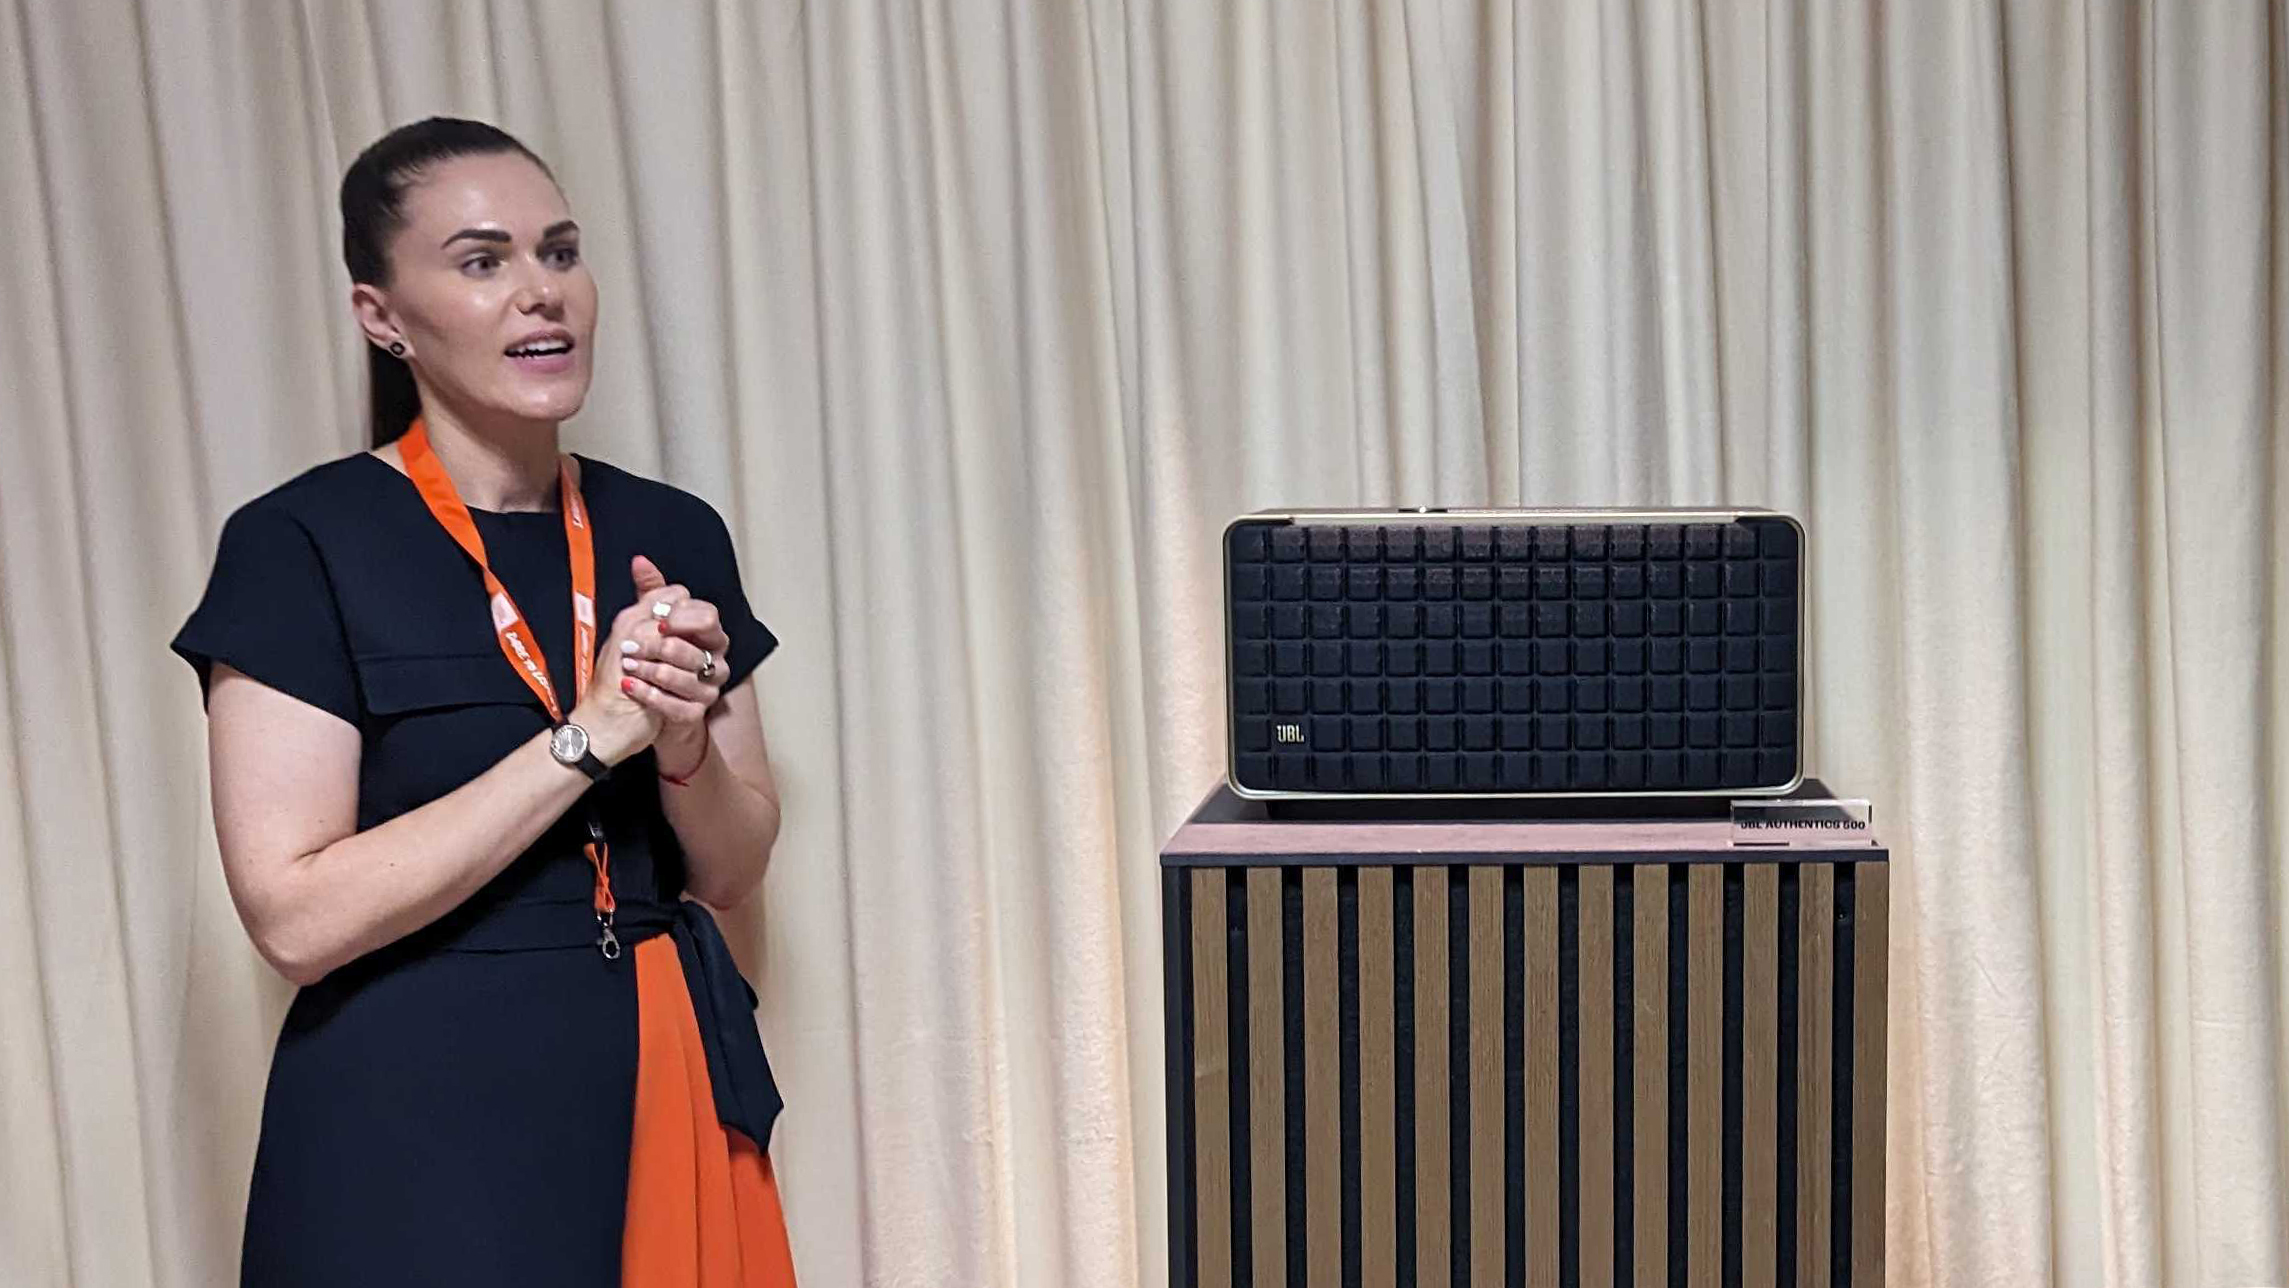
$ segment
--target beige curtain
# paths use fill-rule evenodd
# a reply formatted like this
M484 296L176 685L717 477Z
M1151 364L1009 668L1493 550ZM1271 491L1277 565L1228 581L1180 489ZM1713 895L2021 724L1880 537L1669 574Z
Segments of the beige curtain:
M579 3L574 0L0 0L0 1284L207 1285L230 1281L268 1049L288 993L247 948L219 881L193 678L162 646L198 594L222 516L250 495L359 443L360 358L345 308L331 190L351 154L390 125L437 111L495 118L551 157L585 226L606 299L599 381L573 443L708 495L733 521L755 601L788 644L760 675L790 819L762 904L736 928L791 1105L776 1147L808 1284L1098 1286L1166 1279L1156 846L1221 771L1216 530L1262 504L1763 503L1800 512L1814 540L1815 770L1877 806L1896 847L1889 1238L1894 1283L2235 1286L2289 1281L2289 937L2289 449L2289 57L2279 4L1997 0L1905 4L1200 0Z

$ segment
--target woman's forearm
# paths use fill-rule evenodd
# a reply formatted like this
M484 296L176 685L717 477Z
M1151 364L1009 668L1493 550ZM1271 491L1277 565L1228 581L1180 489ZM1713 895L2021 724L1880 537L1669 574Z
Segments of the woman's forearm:
M722 755L707 755L691 778L681 785L663 780L660 785L663 807L686 855L686 890L696 898L719 909L733 907L745 899L762 879L780 828L782 809L772 793L742 779Z
M428 925L462 903L536 841L592 785L586 775L553 759L545 732L525 742L478 777L430 803L288 861L267 873L248 918L264 956L293 982L307 985L346 963Z

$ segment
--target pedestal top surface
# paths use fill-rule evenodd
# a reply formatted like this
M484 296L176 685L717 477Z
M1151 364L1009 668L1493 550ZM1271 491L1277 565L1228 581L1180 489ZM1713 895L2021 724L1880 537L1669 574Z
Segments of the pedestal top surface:
M1303 858L1326 864L1642 861L1654 855L1665 861L1761 862L1887 860L1888 850L1875 832L1802 838L1781 846L1734 845L1729 800L1718 798L1647 798L1610 800L1359 802L1267 802L1244 799L1220 783L1161 849L1164 866L1289 864ZM1793 797L1824 800L1834 795L1821 781L1809 778Z

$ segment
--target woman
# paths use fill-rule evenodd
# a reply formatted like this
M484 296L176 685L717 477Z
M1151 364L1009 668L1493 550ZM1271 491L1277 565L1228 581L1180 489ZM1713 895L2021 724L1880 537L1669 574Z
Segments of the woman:
M757 886L781 820L750 674L777 642L748 609L725 525L703 500L593 460L559 454L558 429L587 393L596 295L564 197L544 164L512 137L482 123L432 118L382 137L344 175L341 208L354 314L372 348L375 449L322 465L243 506L226 523L207 594L174 642L206 689L216 822L229 889L262 956L300 987L274 1053L249 1201L241 1280L248 1285L784 1285L794 1281L766 1145L780 1103L754 1030L749 992L704 906L736 904Z

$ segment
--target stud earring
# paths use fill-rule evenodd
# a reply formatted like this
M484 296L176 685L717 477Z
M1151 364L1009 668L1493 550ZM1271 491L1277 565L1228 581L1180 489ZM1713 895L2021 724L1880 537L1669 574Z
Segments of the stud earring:
M391 342L387 349L392 356L402 358L406 352L406 346L402 340Z

